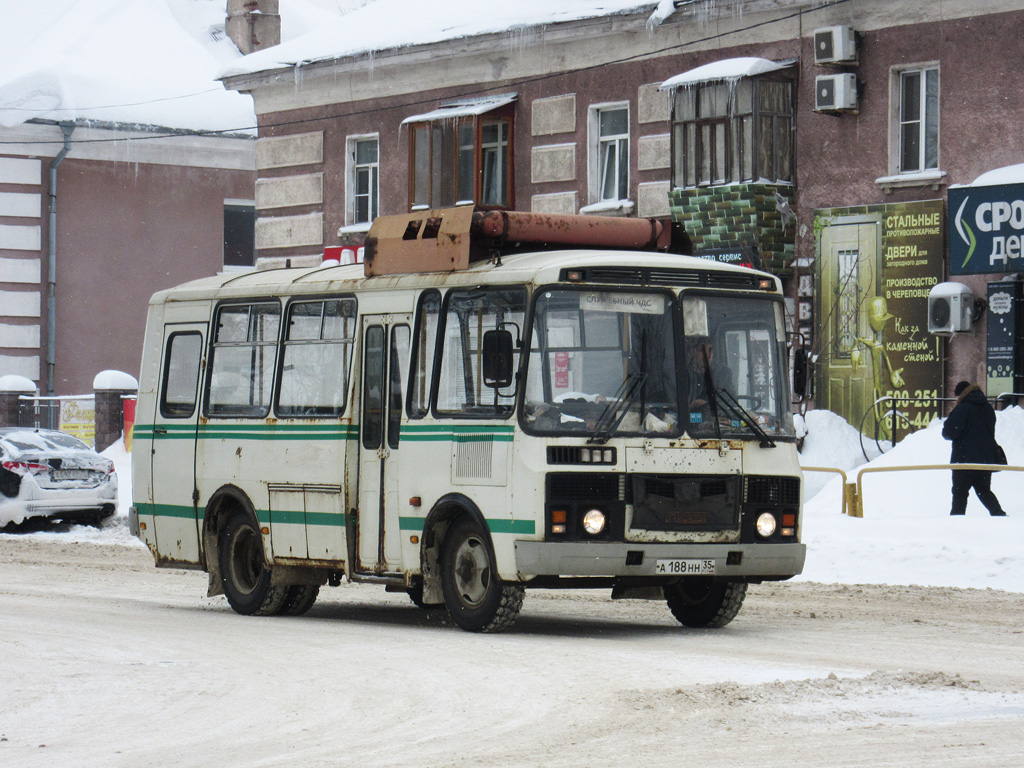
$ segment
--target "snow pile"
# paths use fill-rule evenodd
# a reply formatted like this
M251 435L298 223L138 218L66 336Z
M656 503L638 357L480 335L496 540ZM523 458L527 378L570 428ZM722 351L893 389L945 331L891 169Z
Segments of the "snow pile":
M826 410L811 410L803 417L795 416L798 433L804 436L800 457L801 465L807 467L826 467L840 469L847 473L866 462L865 451L873 459L882 453L874 441L862 435L837 414ZM838 476L834 473L806 472L804 480L804 501L812 498L832 480Z
M1006 510L1008 518L991 518L972 492L965 517L949 517L951 476L949 470L917 470L864 475L862 481L864 518L842 516L842 478L834 477L817 495L805 495L803 540L809 549L803 579L834 583L872 583L987 588L1024 592L1024 472L1005 471L993 475L992 488ZM892 449L862 467L891 467L949 463L950 443L941 438L941 419L927 427L906 437ZM827 466L825 453L837 445L835 466L841 465L843 456L850 457L849 432L828 417L819 416L821 431L815 444L811 442L816 430L811 422L805 444L812 452L800 460L806 465ZM1024 408L1014 407L997 413L996 439L1005 449L1010 465L1024 466ZM857 480L855 471L848 473L851 481Z

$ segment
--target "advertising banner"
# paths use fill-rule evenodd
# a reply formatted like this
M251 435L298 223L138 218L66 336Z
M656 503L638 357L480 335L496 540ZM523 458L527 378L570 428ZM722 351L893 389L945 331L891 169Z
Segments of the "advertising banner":
M1024 184L1010 184L978 187L953 188L948 191L948 199L950 216L948 237L951 275L998 273L1013 273L1024 270L1024 259L1022 255L1022 236L1024 232Z
M902 385L894 382L880 394L907 399L896 406L907 417L897 428L923 428L940 415L939 404L934 398L941 396L942 378L941 340L928 332L928 296L932 287L942 280L943 252L943 206L941 200L887 205L883 216L881 288L892 322L885 326L882 339L889 366L901 373Z
M819 406L836 412L866 435L886 441L927 425L938 415L942 383L941 339L928 332L928 298L931 288L943 280L944 256L944 202L940 200L817 210L816 225L820 230L815 268L816 299L813 326L819 351L815 396ZM893 425L894 404L898 417Z
M91 446L95 446L95 402L93 397L83 398L62 398L60 402L59 423L58 429L74 436Z
M1016 295L1020 289L1020 284L1013 282L994 282L987 286L988 311L987 316L986 392L993 397L1006 393L1015 392L1015 340L1017 328Z

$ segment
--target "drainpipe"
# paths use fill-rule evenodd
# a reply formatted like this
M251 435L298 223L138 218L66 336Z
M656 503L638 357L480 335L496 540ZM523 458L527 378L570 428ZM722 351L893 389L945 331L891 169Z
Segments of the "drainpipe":
M63 146L51 162L49 170L49 188L48 192L49 204L47 285L47 352L46 357L47 379L47 394L52 397L55 393L56 317L56 275L57 259L56 255L57 233L57 168L70 150L70 139L74 128L73 124L61 123L60 127L63 135Z

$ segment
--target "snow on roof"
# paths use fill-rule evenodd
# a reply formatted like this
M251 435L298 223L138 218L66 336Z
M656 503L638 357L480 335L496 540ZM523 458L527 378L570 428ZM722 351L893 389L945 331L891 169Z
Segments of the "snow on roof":
M516 101L516 94L506 94L502 96L467 99L458 101L443 105L439 108L430 112L408 117L403 120L403 125L408 123L450 119L467 116L478 116Z
M787 68L793 64L792 60L778 62L756 57L738 57L708 63L675 76L662 83L660 90L669 90L677 87L715 81L733 81Z
M493 33L513 33L529 28L555 23L651 11L659 4L651 0L523 0L446 0L442 3L419 0L375 0L296 40L254 53L225 65L218 75L223 78L405 47L446 41Z
M250 96L225 90L215 77L220 69L242 55L224 33L226 0L51 0L28 2L21 0L0 0L0 126L13 127L34 118L65 121L84 120L108 123L149 125L184 130L219 131L251 130L255 128L254 108ZM292 39L339 17L304 0L285 0L282 4L282 39Z
M950 188L973 187L1019 184L1024 184L1024 163L991 170L982 174L969 184L961 185L950 185Z

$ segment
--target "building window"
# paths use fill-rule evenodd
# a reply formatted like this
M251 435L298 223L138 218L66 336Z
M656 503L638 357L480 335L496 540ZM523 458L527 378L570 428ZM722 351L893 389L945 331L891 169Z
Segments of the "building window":
M410 207L415 208L440 207L472 203L483 207L512 208L512 192L511 188L513 109L512 99L507 97L482 103L472 101L445 107L428 114L406 119L410 129ZM493 103L501 106L481 111Z
M239 267L253 266L255 262L255 202L225 201L224 208L223 241L224 266Z
M379 213L379 139L375 136L349 137L348 144L350 165L349 184L349 223L353 225L372 223Z
M592 142L591 149L592 188L591 199L593 203L624 201L629 199L629 110L627 104L592 108L591 117Z
M897 71L898 83L898 173L916 173L938 169L939 111L939 71L937 66Z
M793 183L793 83L786 79L746 78L734 83L705 83L677 88L673 104L672 124L673 184L677 188L744 182Z

